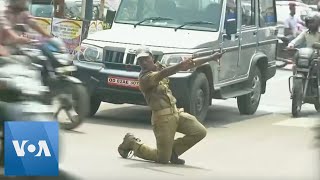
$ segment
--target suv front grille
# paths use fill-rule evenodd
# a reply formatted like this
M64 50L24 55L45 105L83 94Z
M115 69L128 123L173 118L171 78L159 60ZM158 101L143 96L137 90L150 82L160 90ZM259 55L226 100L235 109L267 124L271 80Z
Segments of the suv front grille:
M125 49L124 48L118 49L112 48L105 48L104 53L103 63L114 64L122 64L138 66L137 62L135 62L135 54L131 53L125 53ZM157 61L161 59L162 57L162 53L160 52L154 52L154 57Z
M111 51L107 50L106 52L105 50L105 58L106 62L118 63L122 63L124 57L124 53L122 52Z
M127 54L127 58L126 59L125 64L134 64L135 56L135 54Z

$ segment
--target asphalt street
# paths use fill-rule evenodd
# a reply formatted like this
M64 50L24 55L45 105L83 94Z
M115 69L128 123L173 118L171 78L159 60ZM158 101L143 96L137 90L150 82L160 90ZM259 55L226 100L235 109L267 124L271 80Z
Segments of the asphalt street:
M120 158L117 148L126 132L132 132L144 142L155 148L155 140L150 123L150 112L147 107L131 105L116 105L103 103L95 117L86 120L86 122L74 131L63 132L61 159L60 164L61 174L59 179L137 179L141 180L148 179L203 179L232 180L320 180L320 153L316 146L314 127L320 124L319 113L316 112L312 105L303 105L303 113L301 118L291 118L291 103L288 85L288 78L292 72L279 70L274 78L268 82L266 94L262 96L259 108L256 114L251 116L241 116L238 111L235 99L225 100L213 100L213 105L210 109L205 124L208 131L206 138L180 157L186 160L185 166L163 165L143 161L137 158L127 159ZM44 178L48 180L57 178ZM5 178L0 176L0 180Z

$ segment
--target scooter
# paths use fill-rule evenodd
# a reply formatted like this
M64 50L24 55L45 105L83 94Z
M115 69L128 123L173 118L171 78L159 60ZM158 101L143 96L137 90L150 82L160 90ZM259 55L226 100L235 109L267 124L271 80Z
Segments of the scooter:
M302 104L313 104L316 110L316 111L320 112L320 60L317 54L316 49L320 49L320 44L315 43L313 48L309 48L293 49L297 52L294 58L295 62L293 69L293 75L289 77L289 90L291 94L292 104L292 113L293 117L298 117L301 111ZM291 83L292 80L292 85Z

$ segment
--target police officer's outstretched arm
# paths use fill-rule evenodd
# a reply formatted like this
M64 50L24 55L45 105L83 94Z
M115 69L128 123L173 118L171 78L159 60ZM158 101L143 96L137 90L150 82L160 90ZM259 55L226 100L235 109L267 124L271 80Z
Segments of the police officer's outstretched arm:
M210 61L216 61L221 58L224 53L225 52L219 53L221 52L217 52L209 56L194 59L193 57L187 59L178 64L171 66L165 68L158 72L155 78L155 81L161 81L162 79L172 75L180 71L184 71L192 68L197 67L201 65Z
M306 40L305 35L306 37L307 31L305 31L301 33L294 39L288 44L288 48L293 48L304 43Z

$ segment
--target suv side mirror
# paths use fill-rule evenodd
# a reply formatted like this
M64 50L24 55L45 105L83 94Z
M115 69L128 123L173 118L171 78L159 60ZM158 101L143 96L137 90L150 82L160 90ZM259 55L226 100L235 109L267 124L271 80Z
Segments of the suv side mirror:
M111 27L113 23L115 16L116 12L117 11L107 10L106 18L105 19L105 23L109 26L107 27Z
M237 23L236 19L228 19L226 22L225 26L226 32L227 35L229 36L233 35L237 33Z

